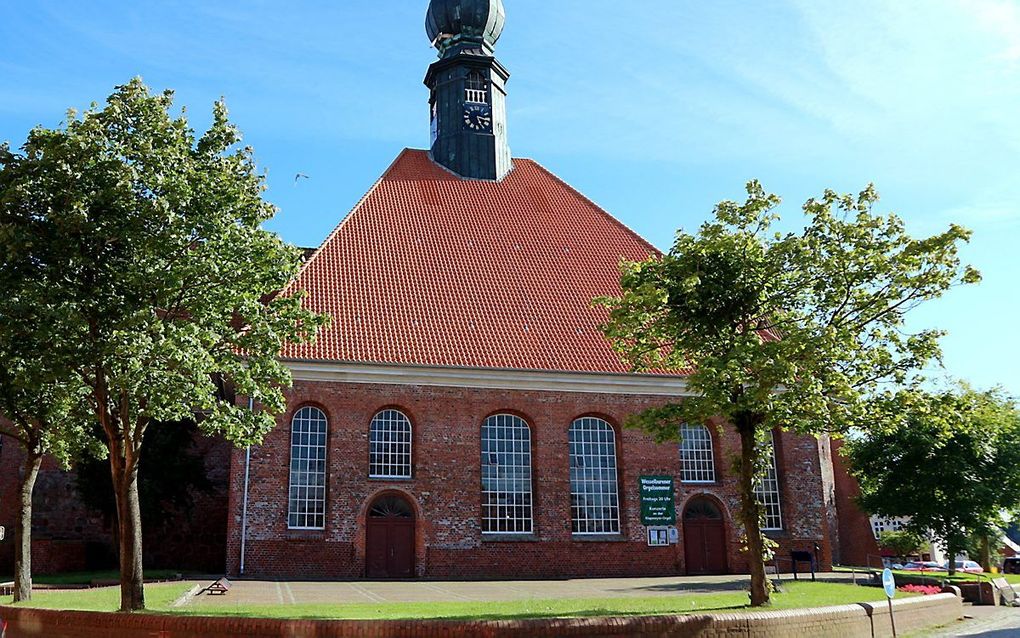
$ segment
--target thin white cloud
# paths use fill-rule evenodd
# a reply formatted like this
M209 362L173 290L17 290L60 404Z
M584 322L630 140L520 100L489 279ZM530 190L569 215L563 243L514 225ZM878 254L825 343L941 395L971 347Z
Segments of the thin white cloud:
M1012 0L957 0L962 7L972 13L980 26L999 39L1001 44L1001 48L997 56L1000 59L1011 62L1020 62L1020 5Z

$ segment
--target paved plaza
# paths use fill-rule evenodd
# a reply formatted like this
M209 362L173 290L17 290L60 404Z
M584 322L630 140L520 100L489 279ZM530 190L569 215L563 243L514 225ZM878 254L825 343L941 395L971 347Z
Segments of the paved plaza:
M317 582L238 580L233 582L231 590L224 596L198 595L188 605L195 607L233 606L240 604L273 605L328 603L332 604L422 602L495 602L512 600L582 598L623 598L740 591L747 589L749 577L744 575L725 575L721 576L599 579L496 581L377 581ZM830 582L851 582L851 574L827 573L818 576L819 580Z

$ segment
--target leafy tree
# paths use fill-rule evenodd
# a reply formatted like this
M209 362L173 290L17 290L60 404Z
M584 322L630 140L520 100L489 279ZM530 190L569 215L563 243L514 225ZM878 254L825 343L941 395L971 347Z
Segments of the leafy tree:
M183 115L171 116L172 92L152 95L138 78L116 89L101 110L97 105L80 115L71 111L62 129L33 129L16 161L10 163L4 198L10 217L7 235L15 237L34 263L46 264L39 274L42 303L48 308L54 355L74 371L74 382L84 388L84 398L75 405L80 419L99 423L108 454L117 507L122 610L144 608L138 469L145 436L151 422L181 422L200 414L200 427L240 445L256 442L273 427L275 416L285 408L282 387L291 381L287 370L276 358L283 344L311 339L324 319L302 308L302 295L288 289L299 268L300 252L260 226L275 214L275 208L263 200L264 178L256 169L251 149L238 147L240 136L221 101L214 106L211 128L197 137ZM220 399L220 381L250 399L258 409Z
M751 600L755 607L770 602L764 562L768 541L761 532L762 508L754 492L768 459L769 433L780 428L807 434L835 431L861 420L865 398L883 382L904 380L913 370L939 355L937 331L904 334L904 315L921 302L937 297L954 284L978 282L978 272L960 266L956 246L969 238L969 232L956 226L925 240L910 239L899 217L871 214L877 195L871 186L856 197L829 192L805 203L806 225L800 232L773 233L779 197L766 193L757 182L749 182L745 203L722 202L696 235L679 231L670 253L623 266L621 298L601 300L611 311L604 332L635 371L668 370L685 372L692 397L636 415L628 423L651 432L659 441L676 440L681 422L703 423L720 416L740 435L741 451L737 464L743 526L752 575Z
M59 359L51 357L53 343L61 338L53 320L53 308L46 303L44 285L38 276L48 265L31 258L31 234L15 232L14 220L20 216L17 177L22 172L21 158L3 144L0 148L0 246L4 255L0 268L0 367L0 437L8 437L20 445L25 453L18 494L18 516L13 534L16 545L14 602L30 600L32 584L31 553L33 491L43 459L48 454L64 465L95 443L81 422L73 417L73 406L81 396L82 388L71 379L72 373Z
M878 545L882 548L892 552L895 557L900 558L904 558L916 554L924 543L924 539L915 532L907 530L888 530L882 532L878 540Z
M8 437L20 445L25 453L17 499L18 514L13 532L15 547L14 603L32 600L32 572L31 553L33 492L44 456L49 455L65 466L89 443L85 431L68 416L73 390L58 379L54 379L46 368L44 352L30 350L25 342L12 337L11 323L4 322L0 330L0 413L0 437ZM0 284L0 298L11 292Z
M1004 512L1020 510L1020 414L1015 403L998 391L980 392L964 387L935 394L926 393L915 388L885 395L874 401L875 426L860 437L850 438L844 449L850 460L850 469L861 485L860 504L867 511L878 515L909 517L909 530L937 538L950 556L950 573L955 572L954 557L962 550L980 548L982 538L998 536Z

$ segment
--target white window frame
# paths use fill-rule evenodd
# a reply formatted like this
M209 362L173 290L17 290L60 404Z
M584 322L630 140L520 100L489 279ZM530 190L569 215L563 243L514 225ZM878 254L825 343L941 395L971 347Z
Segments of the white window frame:
M295 412L291 420L289 485L288 490L288 529L299 530L324 530L325 526L327 506L326 496L328 420L323 410L309 405L302 407ZM321 509L317 512L309 512L308 507L318 505ZM296 504L304 504L304 511L297 511ZM304 489L304 494L299 497L295 495ZM312 468L321 464L321 470Z
M465 100L467 103L482 104L488 104L489 100L489 89L490 85L488 80L486 80L483 73L479 71L470 71L465 80ZM480 79L481 88L478 88L478 83L476 77Z
M534 501L532 481L531 427L524 419L512 414L502 413L489 416L481 427L481 526L483 535L528 535L534 533ZM500 489L500 482L513 489ZM508 437L499 435L507 432L512 435ZM519 500L521 504L514 504L513 500ZM501 499L509 502L500 503Z
M775 449L775 433L770 430L769 447L768 451L769 457L765 474L758 482L755 488L755 494L764 511L762 531L782 531L783 524L780 488L778 478L777 463Z
M620 531L620 511L616 443L616 433L611 423L596 417L582 417L574 420L568 431L571 499L571 533L576 536L593 535L618 535ZM581 504L592 498L603 503L588 507ZM590 517L580 515L592 510L600 511L601 515Z
M707 426L699 424L694 425L685 423L680 426L681 442L679 448L681 463L681 482L691 484L712 484L716 482L716 476L714 452L714 444L711 432Z
M371 420L369 432L369 479L408 479L412 477L413 428L410 419L400 410L390 408L379 411ZM374 472L374 468L384 470Z
M876 540L880 539L881 533L887 531L899 531L903 529L910 520L908 517L895 517L889 518L877 516L871 516L870 521L873 533Z

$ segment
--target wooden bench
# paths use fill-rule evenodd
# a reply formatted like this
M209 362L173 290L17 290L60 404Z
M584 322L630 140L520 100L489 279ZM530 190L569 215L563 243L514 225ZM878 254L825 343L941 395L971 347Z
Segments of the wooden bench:
M14 582L4 582L0 584L0 596L13 596L14 590Z
M1012 585L1005 578L999 577L991 580L993 587L1001 598L1002 604L1009 606L1020 607L1020 598Z
M209 586L200 591L199 594L205 593L209 595L224 595L231 589L232 585L230 581L225 577L224 577L217 580Z

